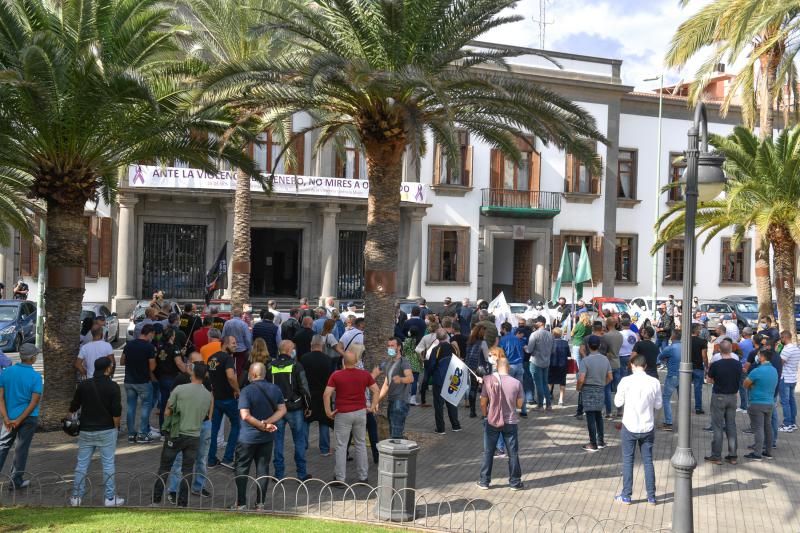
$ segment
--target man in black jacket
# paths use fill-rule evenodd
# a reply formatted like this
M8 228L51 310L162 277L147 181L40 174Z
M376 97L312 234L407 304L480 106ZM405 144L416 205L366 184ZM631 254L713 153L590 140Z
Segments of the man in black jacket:
M311 399L306 375L302 366L297 360L298 355L293 341L283 340L279 346L279 356L270 361L267 370L266 380L278 386L283 394L287 412L285 416L276 422L277 430L275 434L274 455L275 478L280 479L285 478L284 447L284 438L287 422L291 430L294 447L294 458L297 469L297 477L301 480L311 479L306 470L306 460L305 456L307 439L305 416L310 415Z
M315 333L312 328L313 326L313 319L309 317L305 317L302 321L302 330L297 333L294 337L293 342L297 349L298 355L302 355L311 351L311 341Z
M72 496L69 503L74 507L80 505L85 490L84 481L95 450L100 451L105 487L104 503L107 508L124 505L124 499L117 497L115 491L115 453L117 437L121 414L121 396L119 386L112 381L110 377L113 367L111 360L105 356L94 361L94 377L79 383L70 406L70 412L73 417L80 408L81 430L78 439L78 457L75 471Z

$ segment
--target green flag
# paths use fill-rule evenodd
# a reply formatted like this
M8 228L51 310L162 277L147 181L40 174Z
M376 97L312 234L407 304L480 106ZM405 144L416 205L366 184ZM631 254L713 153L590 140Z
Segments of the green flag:
M557 278L553 284L552 301L556 301L560 295L562 282L572 282L572 267L566 246L564 246Z
M582 298L583 294L583 283L591 282L592 278L591 266L585 242L582 243L581 254L578 263L575 276L576 290L576 298Z

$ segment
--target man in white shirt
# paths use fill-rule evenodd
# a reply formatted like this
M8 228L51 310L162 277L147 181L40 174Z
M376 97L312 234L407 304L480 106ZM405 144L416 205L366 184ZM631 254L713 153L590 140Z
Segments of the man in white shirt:
M797 412L797 407L795 397L795 390L798 378L798 367L800 364L800 347L795 343L791 334L788 330L781 332L781 342L783 345L780 355L783 364L782 369L781 378L779 382L780 396L783 415L783 422L778 431L785 432L792 432L798 429L796 424Z
M107 357L112 361L112 367L115 363L114 351L112 345L103 340L104 332L102 326L96 325L91 329L92 341L81 346L78 357L74 364L75 368L79 372L81 380L93 377L95 367L94 362L103 357Z
M629 367L630 357L634 346L639 340L639 335L635 332L631 330L631 326L632 322L630 317L623 317L621 320L621 333L623 341L619 351L620 367L620 378L626 377L630 372Z
M653 454L655 418L654 411L662 408L662 394L659 380L645 373L646 361L645 356L637 355L631 359L631 374L620 381L615 398L615 405L619 408L624 407L621 431L621 442L623 461L623 488L621 494L615 497L615 501L627 505L631 503L633 476L633 464L636 446L640 447L644 469L648 504L656 505L655 490L655 473L653 461Z
M737 343L740 339L740 332L736 320L724 320L725 336L729 337L733 343Z

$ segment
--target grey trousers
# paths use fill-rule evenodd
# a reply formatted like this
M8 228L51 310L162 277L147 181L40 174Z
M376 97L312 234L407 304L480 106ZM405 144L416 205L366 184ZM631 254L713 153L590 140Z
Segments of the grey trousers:
M727 437L728 445L728 456L737 457L737 433L735 418L738 397L738 393L732 394L712 394L711 401L711 414L713 434L712 441L712 456L717 458L721 457L723 442L723 431Z
M755 441L753 452L756 456L761 456L763 452L771 454L772 450L772 432L771 421L772 413L774 406L771 404L755 404L751 403L748 408L748 412Z
M365 480L368 476L368 464L366 448L366 409L345 413L336 412L334 424L334 433L336 441L335 460L335 480L344 482L346 478L347 452L348 442L352 431L353 444L358 480Z

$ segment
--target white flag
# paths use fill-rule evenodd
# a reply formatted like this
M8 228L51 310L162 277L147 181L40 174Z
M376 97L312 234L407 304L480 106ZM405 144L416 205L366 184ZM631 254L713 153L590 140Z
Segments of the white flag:
M468 368L463 361L452 355L450 362L442 389L441 394L442 398L446 401L457 407L465 394L468 390L470 377Z
M489 303L487 310L489 314L494 315L497 329L499 330L504 322L511 321L512 313L502 290L497 297Z

